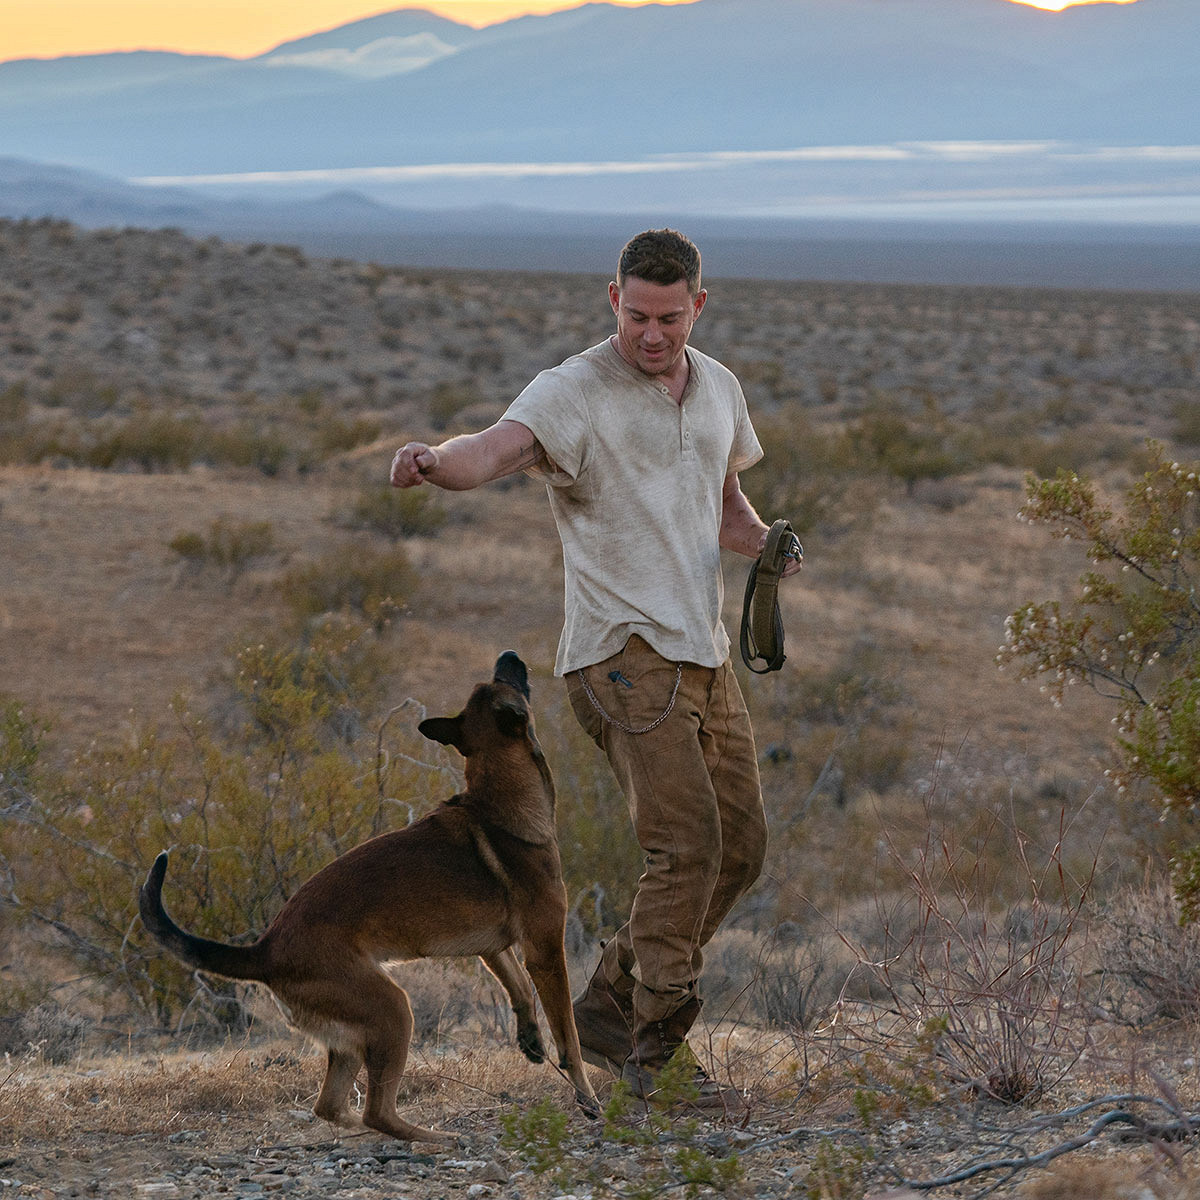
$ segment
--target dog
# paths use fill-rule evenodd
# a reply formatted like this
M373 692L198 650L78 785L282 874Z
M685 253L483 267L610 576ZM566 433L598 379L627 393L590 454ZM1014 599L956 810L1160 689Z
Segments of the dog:
M160 898L169 855L160 853L138 895L142 925L164 948L191 967L233 979L259 982L268 987L291 1024L327 1047L327 1071L313 1111L318 1117L342 1126L371 1129L403 1140L456 1144L456 1135L411 1124L397 1114L396 1101L414 1026L408 994L384 971L384 964L418 958L478 955L507 991L516 1017L518 1046L533 1063L545 1060L531 983L536 986L564 1069L586 1114L597 1117L599 1107L584 1067L572 1011L564 945L567 900L555 830L555 790L549 767L534 734L526 666L509 650L498 658L491 683L477 685L459 716L425 719L417 726L424 736L464 755L466 789L411 826L375 837L343 855L314 875L289 899L257 943L238 947L183 932L169 917ZM360 1120L348 1106L349 1091L364 1064L368 1082Z

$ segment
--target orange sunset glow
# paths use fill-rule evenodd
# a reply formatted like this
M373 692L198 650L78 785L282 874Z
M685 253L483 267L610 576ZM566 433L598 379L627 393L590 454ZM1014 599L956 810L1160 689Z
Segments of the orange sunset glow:
M1123 4L1136 2L1136 0L1013 0L1013 2L1022 4L1048 11L1061 11L1067 8L1083 4L1102 3L1110 3Z
M157 49L247 57L265 52L281 42L402 7L418 7L478 27L527 14L542 14L580 6L583 0L394 0L264 0L250 5L241 0L109 0L101 5L96 0L4 0L4 14L0 29L0 61L24 57L48 57L141 49ZM1011 0L1054 12L1076 3L1131 3L1137 0ZM626 6L692 3L696 0L608 0Z
M248 57L265 52L282 42L403 7L420 8L477 27L528 14L542 14L579 6L585 0L394 0L264 0L251 4L238 0L112 0L100 4L95 0L4 0L0 36L0 60L148 49ZM608 0L628 7L649 3L689 3L695 0Z

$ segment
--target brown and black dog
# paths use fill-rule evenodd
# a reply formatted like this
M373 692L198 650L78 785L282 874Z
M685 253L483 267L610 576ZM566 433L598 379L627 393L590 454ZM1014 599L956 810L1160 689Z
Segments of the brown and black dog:
M166 949L192 967L234 979L257 981L268 986L293 1025L328 1047L328 1069L313 1111L327 1121L358 1127L346 1101L356 1076L365 1063L368 1085L360 1124L398 1138L453 1144L455 1135L416 1126L399 1117L395 1103L414 1025L408 995L382 969L386 963L431 956L479 955L507 991L516 1016L519 1047L535 1063L546 1057L535 1013L531 976L579 1104L590 1116L599 1113L595 1095L586 1076L573 1017L563 943L567 901L556 838L554 784L533 730L526 667L513 652L498 659L492 682L478 685L459 716L425 719L418 727L424 736L463 753L467 788L409 827L368 840L319 871L288 900L263 936L252 945L235 946L196 937L175 926L162 905L161 893L168 855L160 853L138 895L143 925Z

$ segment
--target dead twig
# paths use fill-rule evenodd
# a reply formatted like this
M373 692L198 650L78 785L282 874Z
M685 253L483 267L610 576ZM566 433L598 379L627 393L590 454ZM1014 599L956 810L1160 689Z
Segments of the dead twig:
M1147 1105L1171 1113L1178 1111L1169 1103L1156 1097L1140 1095L1111 1095L1053 1114L1040 1117L1009 1132L1010 1144L1014 1144L1022 1134L1031 1135L1068 1121L1106 1104L1122 1105L1101 1114L1081 1133L1035 1153L1022 1150L1003 1156L979 1160L937 1177L928 1179L911 1179L894 1167L889 1167L889 1172L900 1185L916 1191L929 1191L962 1183L988 1173L1002 1172L1002 1177L976 1195L981 1197L995 1190L1024 1170L1044 1167L1056 1159L1094 1142L1111 1126L1122 1125L1130 1127L1122 1133L1122 1141L1157 1142L1172 1141L1191 1136L1200 1130L1200 1113L1180 1114L1174 1120L1152 1121L1133 1109L1132 1105Z

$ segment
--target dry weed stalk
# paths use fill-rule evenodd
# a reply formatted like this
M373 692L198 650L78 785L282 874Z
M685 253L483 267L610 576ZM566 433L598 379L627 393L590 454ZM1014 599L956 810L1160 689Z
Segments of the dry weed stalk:
M1063 845L1069 822L1061 812L1058 838L1039 866L1030 861L1030 840L1012 825L1005 829L995 814L986 821L974 852L934 826L928 804L929 831L908 873L917 910L910 929L886 928L887 950L878 958L858 947L862 963L869 966L885 991L887 1007L899 1018L899 1031L916 1050L937 1084L950 1084L958 1093L1013 1104L1035 1100L1067 1075L1089 1046L1089 1029L1078 957L1089 934L1082 918L1095 872L1095 860L1087 879L1071 880L1063 862ZM1020 903L998 905L999 881L990 877L982 850L1001 833L1012 840L1010 863L1019 876ZM900 849L889 839L889 852L900 861Z

